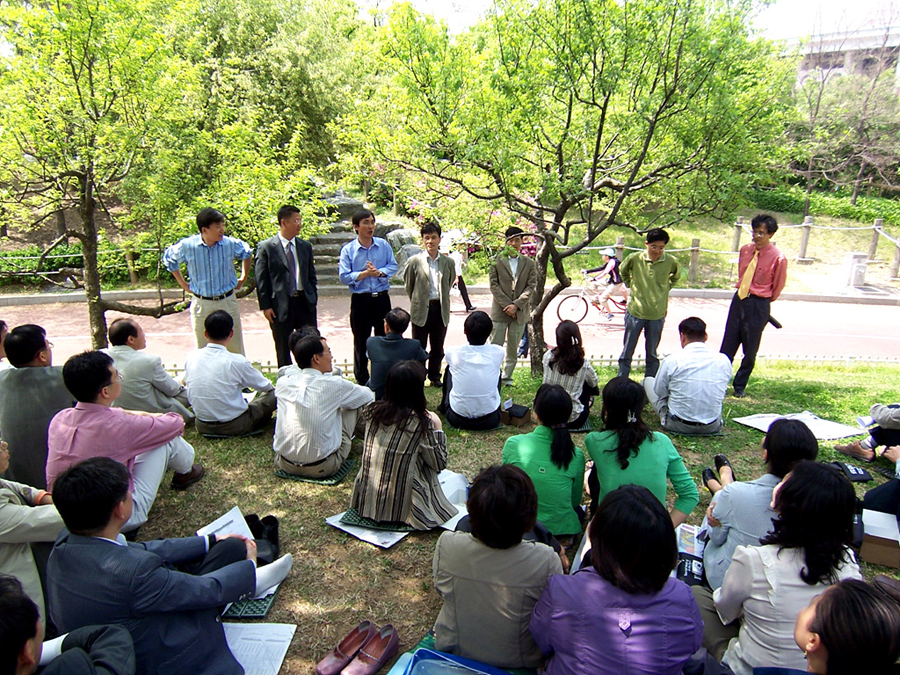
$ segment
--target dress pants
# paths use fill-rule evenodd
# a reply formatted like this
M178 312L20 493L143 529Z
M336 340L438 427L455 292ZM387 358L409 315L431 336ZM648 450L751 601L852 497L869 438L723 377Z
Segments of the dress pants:
M520 341L525 328L526 323L519 323L515 320L507 321L494 321L493 331L491 337L491 343L497 345L503 346L505 340L506 346L506 354L503 362L502 371L502 376L503 380L511 380L517 361L517 354Z
M242 326L238 302L234 292L230 296L216 301L206 300L197 296L193 296L189 310L192 328L198 349L207 345L208 341L205 336L205 319L214 312L220 310L226 311L234 320L234 334L227 346L228 352L244 354L242 335Z
M292 364L291 353L289 347L289 338L293 331L308 325L317 327L316 305L310 305L302 291L297 295L291 296L289 300L287 320L280 322L276 321L270 325L276 349L277 364L279 368Z
M301 465L287 459L276 453L274 461L276 466L288 474L316 478L323 478L332 476L339 470L350 453L352 440L357 423L360 409L347 409L341 411L342 433L342 438L340 447L332 453L315 462Z
M467 311L471 311L474 307L470 301L465 282L460 274L457 278L457 283L458 289Z
M900 430L896 429L888 429L878 426L874 426L868 430L872 440L872 447L900 445Z
M713 590L703 585L691 586L691 590L698 605L704 624L703 645L707 651L716 661L721 662L729 643L731 639L738 637L740 629L740 620L738 619L728 624L723 624L716 610L713 600Z
M384 320L386 315L391 309L390 296L386 290L374 296L370 293L355 293L351 295L350 324L354 340L354 374L357 384L366 386L369 380L368 359L366 347L367 340L374 332L374 336L384 336Z
M711 423L700 423L693 421L683 420L673 415L668 408L668 397L664 398L658 397L655 392L656 377L649 377L644 379L643 384L648 401L655 411L664 430L683 435L710 435L718 433L724 425L721 415Z
M129 532L143 525L147 520L166 470L171 469L176 473L185 473L191 471L194 458L194 448L179 436L168 443L136 456L132 471L133 483L133 514L122 528L122 532Z
M762 335L770 315L771 299L750 295L742 300L735 293L730 306L720 351L733 361L739 345L742 347L743 357L739 368L733 379L733 388L737 391L744 390L754 367Z
M494 411L475 418L465 417L453 411L450 406L449 397L453 386L451 373L448 367L444 376L442 398L438 411L444 414L448 423L457 428L476 431L496 429L500 425L501 419L500 407ZM498 380L498 391L500 387L500 381Z
M430 302L425 326L412 325L412 338L418 340L425 351L429 350L427 345L430 340L430 347L427 372L429 381L439 382L441 378L441 366L444 354L444 343L448 327L443 322L440 300L435 300Z
M863 501L863 508L869 510L887 513L900 516L900 480L893 479L866 492Z
M207 422L196 418L195 425L198 432L203 435L230 436L243 436L264 425L270 420L277 406L274 389L266 392L260 393L248 404L248 408L239 416L231 420L223 422Z
M630 373L633 355L642 330L644 332L646 360L645 377L655 377L659 368L659 362L657 351L664 325L665 318L653 320L636 318L626 309L624 323L625 328L623 350L618 361L618 375L627 377Z

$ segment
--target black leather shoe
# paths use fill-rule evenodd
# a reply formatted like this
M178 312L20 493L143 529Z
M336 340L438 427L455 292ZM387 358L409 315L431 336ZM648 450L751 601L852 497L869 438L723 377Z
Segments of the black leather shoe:
M726 466L731 469L732 475L733 480L738 481L734 470L726 456L723 454L718 454L714 456L714 461L717 472L721 475L721 469Z
M746 397L746 393L745 393L744 389L734 389L733 393L733 397L738 398L742 398Z
M712 492L708 485L711 480L719 480L711 468L707 467L703 469L701 477L703 485L711 492Z

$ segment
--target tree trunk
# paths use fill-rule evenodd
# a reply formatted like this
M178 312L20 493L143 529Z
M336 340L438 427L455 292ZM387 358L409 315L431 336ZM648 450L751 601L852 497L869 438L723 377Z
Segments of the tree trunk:
M538 377L543 375L543 366L542 361L546 348L543 321L544 311L538 308L545 291L549 257L549 251L546 245L540 245L535 260L537 268L537 283L531 299L531 313L529 323L529 328L531 368L532 377Z
M865 166L865 162L861 161L858 173L854 182L854 188L853 193L851 197L851 205L855 206L860 192Z
M84 266L84 280L88 309L92 348L96 350L107 347L107 326L101 294L101 286L97 253L98 243L95 219L96 204L93 195L93 184L91 171L87 169L82 180L80 212L82 229L84 236L82 243Z
M65 236L67 231L67 227L65 213L65 209L60 209L55 212L56 222L56 233L57 237L61 236Z
M810 210L811 194L813 186L812 179L813 160L811 158L807 166L806 176L807 184L806 189L806 193L804 205L804 217L810 215L809 210Z

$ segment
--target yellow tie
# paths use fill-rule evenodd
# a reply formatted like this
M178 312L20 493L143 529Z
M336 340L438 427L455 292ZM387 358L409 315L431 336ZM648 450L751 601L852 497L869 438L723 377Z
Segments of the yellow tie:
M753 257L747 267L741 279L738 290L738 297L742 300L748 297L751 284L757 265L759 250L757 249L754 253Z

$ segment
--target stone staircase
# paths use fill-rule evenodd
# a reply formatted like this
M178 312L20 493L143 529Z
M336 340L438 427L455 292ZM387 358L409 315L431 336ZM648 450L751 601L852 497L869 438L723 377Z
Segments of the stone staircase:
M343 221L330 225L329 232L322 235L317 235L309 238L313 251L316 270L319 286L339 286L338 269L339 256L341 248L347 243L353 240L356 236L349 221Z

